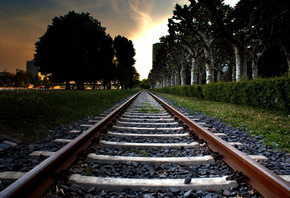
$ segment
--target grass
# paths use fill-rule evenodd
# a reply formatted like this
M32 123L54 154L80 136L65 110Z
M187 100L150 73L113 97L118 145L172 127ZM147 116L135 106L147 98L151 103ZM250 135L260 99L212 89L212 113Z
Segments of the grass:
M138 111L140 113L156 113L160 112L160 109L155 106L152 106L150 103L144 102L139 106Z
M125 152L129 153L133 153L131 152L140 153L144 156L142 157L149 157L149 155L148 151L139 150L138 148L134 149L130 149Z
M30 91L24 90L14 90L12 91L0 91L0 132L4 133L23 140L28 143L33 142L48 135L50 129L88 116L95 116L99 114L119 100L138 92L135 90L100 90L78 91L53 90L47 91L38 91L34 90Z
M290 152L290 130L289 123L290 115L288 115L284 112L278 111L274 111L262 109L241 105L236 105L228 103L208 101L202 100L196 98L190 97L182 97L170 94L164 94L158 93L158 94L178 103L180 105L193 110L196 112L200 112L206 115L218 118L232 126L240 129L248 131L250 135L256 136L256 135L260 136L264 138L264 143L266 144L287 152Z

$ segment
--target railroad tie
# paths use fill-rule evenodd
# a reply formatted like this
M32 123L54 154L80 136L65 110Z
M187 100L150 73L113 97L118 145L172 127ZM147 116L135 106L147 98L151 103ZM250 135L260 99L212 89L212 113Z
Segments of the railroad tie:
M30 158L37 159L41 157L47 158L48 157L49 157L55 153L56 152L42 151L36 151L32 152L29 156ZM268 158L262 155L247 155L252 159L258 161L267 161L268 159ZM146 158L148 158L147 156ZM198 159L197 157L196 159Z
M210 189L214 190L229 189L238 185L235 180L226 180L226 176L222 177L210 178L192 178L191 183L189 184L185 184L183 179L142 179L120 178L108 178L104 177L84 176L78 174L74 174L70 176L70 177L67 183L70 185L75 184L82 185L84 188L89 189L92 187L98 187L106 190L121 191L125 188L129 188L136 191L140 191L144 187L145 187L151 190L159 190L157 189L165 190L172 187L180 190L187 191L191 189L196 190L206 190Z

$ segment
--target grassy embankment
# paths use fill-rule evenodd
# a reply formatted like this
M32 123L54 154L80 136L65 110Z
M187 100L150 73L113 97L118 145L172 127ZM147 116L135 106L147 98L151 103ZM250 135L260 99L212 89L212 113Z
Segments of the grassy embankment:
M138 92L137 90L111 90L77 91L54 90L46 91L38 91L34 90L30 91L20 90L15 90L11 91L0 91L0 133L4 133L23 140L26 142L33 142L48 135L50 129L63 124L78 120L87 116L93 116L97 115L113 105L117 101Z
M203 113L203 114L218 118L226 122L230 125L239 128L243 130L247 130L252 135L258 135L264 138L264 143L285 151L290 152L290 130L289 123L290 115L288 115L284 112L274 111L262 109L241 105L236 105L228 103L208 101L202 100L196 98L190 97L182 97L175 95L169 94L165 94L157 93L159 94L178 103L178 104L194 111Z

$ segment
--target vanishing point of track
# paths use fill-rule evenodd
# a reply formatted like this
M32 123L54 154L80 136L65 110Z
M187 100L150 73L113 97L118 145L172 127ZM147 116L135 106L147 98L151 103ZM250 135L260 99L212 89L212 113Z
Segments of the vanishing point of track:
M235 177L225 181L226 184L236 181L232 179L241 180L245 180L262 195L266 197L289 197L290 193L290 187L289 183L231 145L195 122L191 120L181 113L151 93L149 97L153 97L171 116L162 118L160 112L155 110L152 112L144 107L149 105L144 103L141 111L135 109L131 111L127 110L134 101L140 94L147 95L147 92L140 92L133 96L102 119L81 134L45 160L40 164L10 185L0 193L0 197L39 197L57 180L66 177L70 177L69 181L75 180L72 178L83 177L76 175L68 175L67 170L84 152L93 142L111 146L128 146L132 147L136 146L149 147L165 147L161 144L147 143L135 143L113 142L100 140L100 136L109 135L124 137L125 136L134 136L146 138L160 138L162 134L154 133L157 129L162 131L169 130L170 122L158 129L158 122L168 120L173 120L171 125L177 125L172 131L186 129L186 134L179 133L163 135L162 138L167 137L174 138L175 136L181 138L189 135L193 138L199 138L203 146L206 145L213 151L212 156L215 159L221 159L228 164L231 168L235 170ZM194 178L176 179L133 179L119 178L119 182L115 179L109 181L112 189L122 189L131 182L136 183L129 187L138 189L138 187L147 186L154 189L158 188L173 187L185 189L193 188L190 183L195 183ZM194 158L186 157L175 157L169 158L147 157L147 159L140 157L119 157L115 156L99 155L98 161L108 161L112 162L120 160L156 163L181 163L188 164L193 163ZM134 119L138 121L138 114L144 116L148 111L156 116L147 116L146 120L158 120L155 124L149 123L155 127L146 129L154 131L150 134L142 133L137 134L133 133L120 133L108 132L108 128L115 128L121 131L126 130L132 131L137 130L142 130L142 123L139 123L137 128L130 120ZM200 146L198 143L194 142L183 144L167 144L167 147L196 147ZM131 114L135 114L135 118L125 117L126 113ZM99 186L109 188L101 180ZM128 123L122 128L122 123ZM161 181L164 186L158 186ZM211 186L207 188L215 189ZM106 178L101 179L106 181ZM215 180L211 177L210 180ZM123 119L120 119L122 115Z

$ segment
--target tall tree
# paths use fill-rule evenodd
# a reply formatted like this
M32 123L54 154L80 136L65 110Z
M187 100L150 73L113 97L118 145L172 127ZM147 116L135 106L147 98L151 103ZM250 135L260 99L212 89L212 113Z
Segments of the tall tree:
M257 47L256 43L261 41L258 39L252 40L260 29L266 13L265 8L267 7L266 0L257 1L251 0L241 0L237 5L234 10L228 9L225 13L225 9L216 9L216 7L225 8L225 5L223 4L223 0L200 0L199 2L204 5L215 28L216 33L225 40L231 45L234 51L235 55L235 79L238 81L243 78L247 78L247 67L249 48L248 50L249 45L253 45L252 46L253 53L256 53Z
M202 46L205 58L206 76L206 82L209 83L213 82L214 72L214 64L213 49L213 45L215 38L214 32L213 32L211 23L205 9L205 7L198 2L194 0L190 0L191 4L189 6L185 5L182 7L176 3L173 19L178 21L179 25L177 26L179 31L186 35L186 34L190 33L189 37L190 36L198 39ZM172 20L168 22L174 22Z
M270 43L276 47L278 47L280 50L285 56L288 66L288 74L290 77L290 36L289 38L290 30L290 1L276 0L268 0L265 8L264 15L264 22L262 26L264 31L262 32L263 40L264 43Z
M90 57L99 59L98 62L98 66L92 67L90 72L88 72L89 82L95 85L98 81L102 83L104 89L107 88L107 89L111 89L111 82L115 80L116 76L116 67L114 63L113 62L114 57L113 42L112 38L108 35L107 36L103 38L100 42L101 49L99 55L99 57L92 56Z
M175 45L179 45L180 46L186 50L188 54L188 58L190 58L189 62L191 63L191 70L190 68L191 77L190 84L193 85L198 83L198 58L200 57L202 45L200 45L200 41L199 41L198 37L193 36L192 31L185 26L179 23L174 23L173 19L169 19L168 28L169 26L169 37Z
M175 66L172 62L172 61L170 53L170 50L172 53L173 49L170 49L168 43L167 43L165 38L161 39L162 43L162 47L158 50L155 61L153 63L153 67L149 75L150 83L152 87L158 86L163 87L168 86L172 84L176 84L173 81L172 77L175 76L175 72L176 68L173 66ZM167 82L170 81L170 83Z
M133 44L133 42L125 37L119 35L115 37L114 42L114 46L115 54L117 61L117 73L116 77L122 88L122 89L127 88L132 88L134 84L134 79L136 76L136 70L134 66L135 62L134 55L135 57L135 50Z
M112 48L112 44L110 47L110 42L103 42L109 38L104 29L99 21L91 17L89 13L77 13L71 10L67 15L53 18L52 25L49 25L46 32L35 45L36 45L35 63L38 67L40 72L43 74L51 74L52 79L59 82L66 82L66 88L69 89L69 81L74 81L78 84L78 89L83 89L84 81L92 81L92 75L95 75L95 79L98 80L103 76L97 72L102 71L101 67L105 67L108 61L112 62L112 59L103 59L104 55L103 49Z

